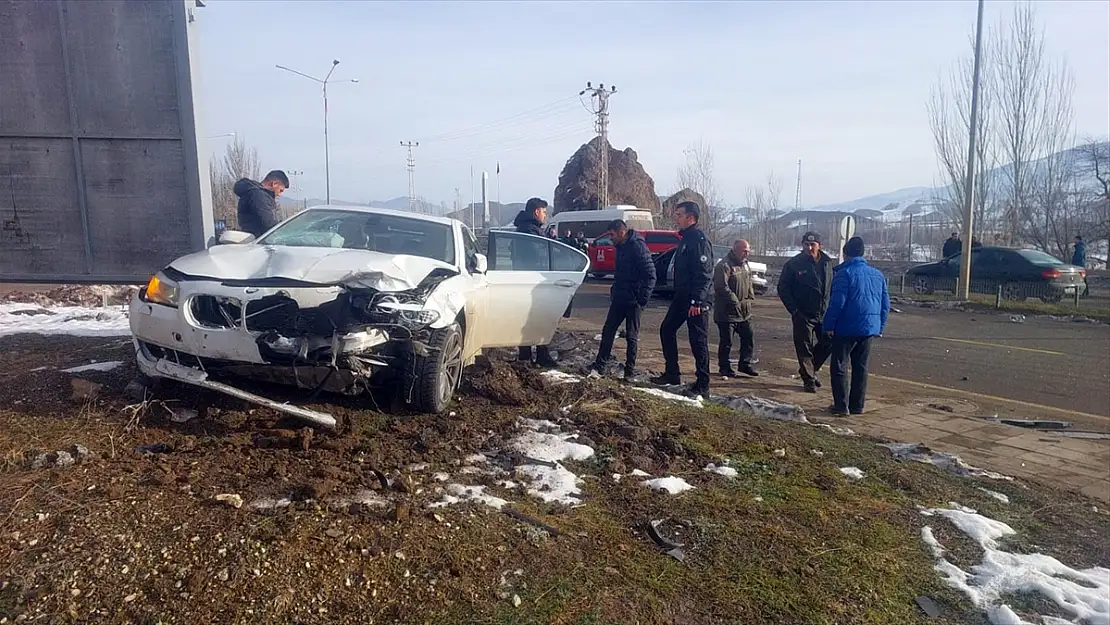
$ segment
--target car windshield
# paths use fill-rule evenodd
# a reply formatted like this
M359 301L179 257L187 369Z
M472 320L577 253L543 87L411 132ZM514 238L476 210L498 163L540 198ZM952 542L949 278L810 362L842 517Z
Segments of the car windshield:
M259 241L263 245L298 247L317 247L365 250L393 254L405 254L455 264L454 240L450 226L446 224L394 215L356 211L314 209L302 212Z
M1058 266L1063 264L1060 260L1044 252L1037 250L1022 249L1017 251L1018 254L1033 264L1039 266Z

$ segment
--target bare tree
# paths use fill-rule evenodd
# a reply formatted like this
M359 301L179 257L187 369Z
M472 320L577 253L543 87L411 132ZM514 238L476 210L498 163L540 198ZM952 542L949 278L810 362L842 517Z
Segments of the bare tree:
M942 198L947 216L961 229L964 221L965 181L971 116L970 109L974 69L973 55L960 60L934 84L926 107L934 140L934 148L945 185ZM976 183L973 200L973 223L976 230L987 230L993 226L993 205L991 171L996 166L996 143L993 133L993 99L989 89L980 89L976 153ZM989 83L992 70L993 51L990 45L984 45L981 54L981 83ZM974 50L974 36L970 44Z
M735 219L733 212L723 207L723 202L715 176L715 160L712 146L699 140L685 150L686 160L677 172L678 189L687 188L700 194L705 200L706 204L703 208L707 214L702 217L702 228L710 239L714 241L730 227L734 225Z
M209 165L212 192L214 220L224 220L229 229L237 226L236 208L237 199L233 191L234 184L243 177L258 181L261 176L261 168L257 150L247 146L243 139L237 136L227 146L222 159L211 159Z
M1100 140L1090 137L1086 137L1083 143L1077 150L1080 156L1080 163L1081 171L1093 177L1097 182L1099 186L1096 192L1101 199L1110 200L1110 141Z
M759 254L767 254L775 244L773 234L773 224L775 217L780 213L779 208L783 184L782 179L772 170L768 175L763 185L751 185L746 192L746 199L751 216L750 242Z
M1043 106L1038 125L1038 131L1033 135L1043 156L1029 171L1029 198L1019 205L1020 233L1022 239L1047 252L1062 258L1066 257L1078 216L1079 200L1077 154L1069 150L1075 143L1072 98L1075 83L1066 67L1062 64L1048 76L1040 96Z

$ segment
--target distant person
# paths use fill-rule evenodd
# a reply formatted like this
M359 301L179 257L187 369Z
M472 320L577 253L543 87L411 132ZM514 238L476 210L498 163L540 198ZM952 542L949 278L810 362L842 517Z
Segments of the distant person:
M548 203L541 198L533 197L528 200L524 209L519 212L513 222L517 232L544 237L543 227L547 216ZM512 254L514 267L527 268L546 271L547 265L546 259L540 258L540 254L548 244L539 242L513 241ZM550 354L549 347L545 345L535 347L535 365L545 368L555 368L557 364ZM518 352L518 360L531 363L533 359L533 349L529 346L520 346ZM570 312L569 305L566 314Z
M973 236L971 243L971 249L973 250L982 248L983 244L981 242L978 238Z
M573 235L571 230L567 230L564 236L559 238L558 240L563 243L570 246L578 248L578 241Z
M656 280L655 266L644 238L620 219L608 223L606 235L611 238L615 247L615 262L614 281L610 291L610 304L601 334L601 343L596 358L590 368L603 376L607 372L614 341L621 324L625 325L626 353L624 372L624 381L635 382L639 331L642 312L649 302Z
M280 222L277 199L289 186L289 179L282 170L273 170L267 174L260 183L246 178L239 179L233 187L233 191L238 198L237 210L238 230L252 234L257 238Z
M741 373L754 377L759 375L752 366L754 351L754 334L751 323L752 309L755 299L754 287L748 261L751 248L748 241L742 239L735 241L729 253L716 265L713 276L714 296L714 319L719 331L718 364L720 376L732 378ZM731 367L732 338L735 333L740 340L737 370Z
M885 276L878 270L869 266L863 258L865 248L863 240L859 236L850 238L843 248L845 262L834 269L830 300L822 322L822 329L831 339L830 374L833 402L829 409L834 416L860 415L864 412L867 383L867 370L872 338L884 333L890 309L890 303ZM846 382L846 363L851 360L851 385L849 393Z
M589 245L589 241L586 236L584 231L579 231L575 240L578 248L587 253Z
M828 356L830 346L827 336L822 330L822 319L828 306L832 277L833 259L821 250L821 235L810 230L804 234L802 240L803 251L787 261L782 268L777 287L778 295L791 317L794 347L799 364L799 374L806 392L814 393L822 386L816 375Z
M681 241L674 253L673 260L674 275L673 279L674 295L660 327L660 336L665 363L664 373L651 379L652 384L669 385L682 384L678 358L677 334L682 325L687 325L690 345L696 368L696 381L683 391L688 396L706 395L709 390L709 355L708 338L709 324L708 313L711 308L713 265L712 244L699 227L701 209L694 201L678 203L675 209L675 221L680 229Z
M960 240L958 232L952 232L949 238L945 240L942 249L942 258L948 258L960 253L962 250L962 241Z
M1081 235L1077 234L1074 240L1074 247L1071 264L1085 269L1086 265L1086 245ZM1084 289L1083 296L1089 296L1089 284L1087 280L1086 274L1084 274Z

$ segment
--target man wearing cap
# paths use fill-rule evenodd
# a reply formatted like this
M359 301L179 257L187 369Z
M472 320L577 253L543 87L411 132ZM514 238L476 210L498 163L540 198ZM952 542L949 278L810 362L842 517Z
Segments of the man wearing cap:
M822 385L815 375L829 355L830 340L821 329L821 322L829 302L833 268L833 260L821 250L821 238L818 233L811 231L804 234L802 240L802 252L789 260L783 267L778 281L777 294L791 316L794 346L799 364L799 372L805 391L813 393Z
M886 280L881 272L869 266L863 258L865 248L863 240L857 236L848 240L843 249L845 261L834 269L830 301L822 322L822 329L831 339L830 374L833 402L829 409L834 416L858 415L863 413L867 386L867 370L872 338L883 334L890 310L890 303ZM851 360L851 385L849 393L846 382L846 363Z

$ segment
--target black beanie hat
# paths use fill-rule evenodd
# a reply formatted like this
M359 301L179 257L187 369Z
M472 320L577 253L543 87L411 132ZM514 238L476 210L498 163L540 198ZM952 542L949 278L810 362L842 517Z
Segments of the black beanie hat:
M861 257L864 255L865 247L862 238L858 236L851 237L844 246L843 251L846 257Z

